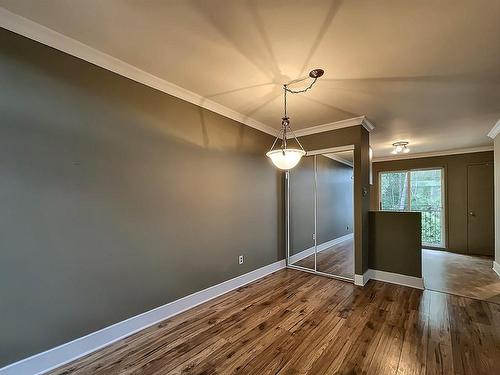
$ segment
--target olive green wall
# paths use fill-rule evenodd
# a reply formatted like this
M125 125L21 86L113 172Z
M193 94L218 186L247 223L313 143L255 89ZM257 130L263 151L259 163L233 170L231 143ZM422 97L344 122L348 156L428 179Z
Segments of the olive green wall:
M317 155L317 164L318 216L317 225L317 241L318 245L349 234L353 232L353 183L352 179L353 169L349 166L321 155ZM314 192L315 177L314 172L314 156L303 157L298 166L290 170L290 254L294 255L314 246L312 235L315 231L314 214L315 199Z
M421 222L421 214L418 212L402 212L370 211L370 239L369 268L372 269L416 277L422 277Z
M493 151L433 157L379 162L373 163L373 177L374 183L371 189L371 210L377 210L379 203L379 173L383 171L388 171L440 167L445 168L445 203L446 249L458 253L467 253L467 166L473 164L484 163L493 161Z
M255 269L283 259L283 174L277 171L264 155L274 138L231 120L6 31L0 30L0 196L2 203L0 228L0 367ZM245 254L245 263L239 267L236 257Z
M321 133L300 137L300 141L306 150L310 151L350 145L354 145L354 208L355 270L356 274L361 275L368 269L368 242L369 240L368 213L370 205L369 184L369 172L370 168L369 151L369 133L362 125L338 129Z

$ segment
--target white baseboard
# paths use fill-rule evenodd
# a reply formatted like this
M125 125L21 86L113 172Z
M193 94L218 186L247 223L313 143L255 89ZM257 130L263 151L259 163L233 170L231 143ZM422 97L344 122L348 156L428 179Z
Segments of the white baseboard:
M318 245L317 246L318 253L319 252L323 251L331 247L346 241L353 239L353 233L351 233L340 237L336 238ZM309 256L314 254L315 248L311 247L293 255L289 258L289 264L293 264Z
M354 238L354 234L350 232L350 234L345 235L326 242L318 245L317 247L319 252L323 251L331 247L346 241Z
M493 269L498 276L500 277L500 264L495 261L493 261Z
M315 249L316 248L313 247L309 248L300 252L289 257L289 264L293 264L313 254L314 254Z
M128 336L180 313L270 274L286 267L284 259L237 277L192 294L154 309L130 318L51 349L14 363L0 369L0 375L41 374L61 366Z
M400 285L419 289L423 290L424 288L423 279L421 278L410 276L400 274L377 270L372 269L368 269L363 275L355 275L355 285L363 286L371 279Z
M369 280L369 278L368 271L361 275L355 274L354 280L354 284L358 286L364 286Z

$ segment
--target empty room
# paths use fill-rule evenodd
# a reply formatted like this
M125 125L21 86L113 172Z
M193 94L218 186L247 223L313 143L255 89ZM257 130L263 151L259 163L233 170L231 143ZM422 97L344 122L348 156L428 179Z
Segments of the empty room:
M500 373L500 0L147 0L0 0L0 375L165 374L319 374L453 374L492 375Z

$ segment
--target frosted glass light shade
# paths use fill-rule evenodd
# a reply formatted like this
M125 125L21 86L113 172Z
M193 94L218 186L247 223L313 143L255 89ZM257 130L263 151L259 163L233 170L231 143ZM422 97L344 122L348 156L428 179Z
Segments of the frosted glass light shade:
M305 151L297 149L286 149L284 150L280 149L267 152L266 154L272 161L274 165L278 168L283 170L287 170L291 169L296 166L299 162L302 156L303 156L307 153Z

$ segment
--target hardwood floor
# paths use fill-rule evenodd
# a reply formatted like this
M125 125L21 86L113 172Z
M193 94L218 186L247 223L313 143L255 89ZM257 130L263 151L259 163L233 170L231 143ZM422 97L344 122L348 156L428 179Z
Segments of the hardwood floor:
M354 278L354 261L353 257L354 253L354 241L351 239L329 248L322 251L317 254L317 270L329 274L350 278ZM314 254L295 262L296 265L311 269L314 269Z
M53 372L55 374L395 374L497 374L500 364L500 305L431 291L424 291L371 280L363 289L346 282L288 269L278 272L160 323Z
M485 257L471 256L436 250L430 250L424 249L422 255L424 284L426 289L444 292L472 298L475 298L500 304L500 278L492 269L492 259Z

